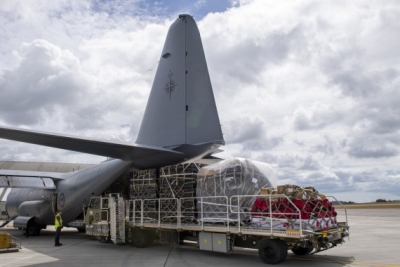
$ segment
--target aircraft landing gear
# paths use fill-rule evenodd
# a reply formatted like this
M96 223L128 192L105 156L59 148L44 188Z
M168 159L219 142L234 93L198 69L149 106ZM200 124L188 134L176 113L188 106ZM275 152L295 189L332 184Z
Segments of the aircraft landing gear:
M27 227L28 228L24 229L24 233L26 236L27 237L32 236L36 236L40 235L40 230L41 232L42 227L33 220L35 219L33 219L28 222Z

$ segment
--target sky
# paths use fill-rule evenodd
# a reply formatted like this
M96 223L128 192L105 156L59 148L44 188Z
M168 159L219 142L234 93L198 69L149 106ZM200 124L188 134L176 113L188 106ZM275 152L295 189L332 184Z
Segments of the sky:
M242 157L269 163L277 172L280 184L313 185L319 191L346 201L366 202L381 199L400 200L400 93L400 21L400 1L336 1L301 0L287 1L259 0L192 0L188 1L98 0L43 1L1 0L0 7L0 125L132 143L136 138L168 28L180 14L190 14L196 20L202 39L226 145L218 156L223 158ZM0 160L99 163L103 157L14 142L0 139Z

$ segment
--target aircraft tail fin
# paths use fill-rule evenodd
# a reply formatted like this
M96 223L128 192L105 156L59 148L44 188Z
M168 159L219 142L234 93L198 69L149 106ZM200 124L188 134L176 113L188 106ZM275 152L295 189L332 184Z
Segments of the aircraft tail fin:
M169 148L185 144L192 145L208 143L223 145L224 141L207 66L199 31L193 18L189 15L179 15L178 19L172 24L168 32L147 105L136 142L140 144Z

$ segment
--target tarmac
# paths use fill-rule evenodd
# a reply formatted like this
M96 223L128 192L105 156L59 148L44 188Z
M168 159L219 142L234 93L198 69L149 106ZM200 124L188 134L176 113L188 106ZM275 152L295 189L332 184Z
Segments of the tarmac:
M23 247L17 252L0 253L0 267L32 266L66 266L70 267L77 266L93 267L110 266L137 266L141 267L148 266L154 267L163 266L176 267L191 266L196 267L213 266L224 267L247 266L268 266L259 259L257 250L235 248L234 252L230 255L214 252L202 251L197 248L156 245L145 248L138 248L128 245L115 245L111 243L102 243L72 228L64 228L61 237L61 242L65 245L58 247L54 247L54 233L53 226L48 226L47 230L42 230L41 235L27 238L23 235L21 230L10 228L1 229L20 239ZM297 256L289 251L287 260L277 266L319 266L334 267L343 266L400 267L400 209L357 209L347 211L350 228L350 236L343 245L316 254L304 256Z

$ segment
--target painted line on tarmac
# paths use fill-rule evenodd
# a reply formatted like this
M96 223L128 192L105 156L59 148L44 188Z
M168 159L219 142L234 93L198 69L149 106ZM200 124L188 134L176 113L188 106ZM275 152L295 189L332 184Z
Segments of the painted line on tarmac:
M366 262L346 261L323 259L318 259L304 258L300 258L290 257L290 259L301 260L305 261L322 262L329 263L348 264L363 266L380 267L400 267L400 265L388 264L370 263Z

